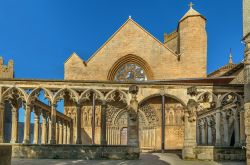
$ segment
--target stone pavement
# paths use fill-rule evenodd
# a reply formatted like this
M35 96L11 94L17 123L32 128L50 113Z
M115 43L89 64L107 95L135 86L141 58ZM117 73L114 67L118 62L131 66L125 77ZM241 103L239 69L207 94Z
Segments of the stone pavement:
M13 159L12 161L12 165L86 165L84 164L93 165L245 165L245 162L221 162L201 161L185 161L181 160L179 156L177 154L167 153L163 154L159 153L144 153L142 154L141 155L140 160L63 160L57 159L59 160L53 159L54 160L42 159L37 159L33 160L25 159Z

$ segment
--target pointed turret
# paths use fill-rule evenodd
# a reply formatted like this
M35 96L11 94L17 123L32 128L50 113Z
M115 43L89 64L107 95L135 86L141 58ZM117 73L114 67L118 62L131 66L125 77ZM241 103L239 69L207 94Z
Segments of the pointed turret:
M191 2L189 5L190 8L186 14L181 18L179 22L180 22L189 17L198 16L199 16L205 19L205 17L199 13L199 12L194 9L193 8L194 4Z
M206 20L204 16L203 16L193 8L193 3L190 3L188 12L181 18L178 25L179 43L179 49L178 53L181 54L180 61L184 61L191 64L188 69L194 73L197 77L196 78L206 77L207 75L207 41L206 24Z
M229 64L233 64L232 55L232 50L230 48L229 60Z

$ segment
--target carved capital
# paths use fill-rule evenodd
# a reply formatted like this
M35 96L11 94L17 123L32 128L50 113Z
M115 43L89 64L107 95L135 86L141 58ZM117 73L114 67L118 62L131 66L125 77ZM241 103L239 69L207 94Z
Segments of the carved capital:
M193 87L189 87L187 90L187 94L191 96L197 96L198 95L198 91L196 86L191 86Z
M131 85L129 88L129 93L133 95L137 95L138 91L139 91L139 87L136 85Z

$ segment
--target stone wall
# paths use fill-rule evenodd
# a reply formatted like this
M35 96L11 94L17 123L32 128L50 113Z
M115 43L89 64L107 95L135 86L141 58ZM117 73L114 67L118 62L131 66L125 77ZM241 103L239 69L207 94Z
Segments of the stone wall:
M17 144L13 144L12 147L12 158L17 158L40 159L82 159L86 160L93 159L139 159L140 153L140 152L139 148L130 146L117 146L115 145L111 146L89 145L41 145Z
M197 146L195 150L195 154L196 154L198 160L206 160L223 161L234 160L241 161L245 161L246 158L245 157L246 154L244 149L240 148L230 147L223 147L205 146Z
M12 151L11 149L11 145L0 145L0 165L11 165L11 155Z
M181 44L181 57L179 58L175 52L156 39L139 25L134 20L130 19L87 61L83 61L79 56L74 53L65 63L64 68L64 76L65 80L109 80L108 78L110 73L115 74L117 70L113 68L117 64L119 69L124 63L128 62L137 64L145 70L149 80L156 80L180 78L195 78L206 77L207 39L205 25L206 23L204 19L200 17L190 17L181 22L179 28L179 32ZM177 49L177 37L171 44L171 48ZM129 58L124 59L122 58L129 56Z

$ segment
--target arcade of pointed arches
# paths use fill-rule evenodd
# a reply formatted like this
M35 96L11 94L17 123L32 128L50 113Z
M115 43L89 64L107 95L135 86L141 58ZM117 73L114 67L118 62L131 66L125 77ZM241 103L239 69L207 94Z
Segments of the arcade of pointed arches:
M126 108L129 103L129 96L128 91L116 89L107 90L66 88L58 89L51 89L40 87L35 88L5 87L1 87L1 110L11 109L11 136L8 142L3 133L0 137L1 142L22 143L47 144L51 143L64 144L70 144L74 143L89 144L93 143L97 144L101 143L102 125L101 119L102 117L100 112L106 106L106 134L105 139L108 144L126 144L127 114ZM202 92L196 96L196 100L199 105L197 108L197 144L202 145L235 146L243 145L245 142L244 128L243 103L242 96L236 93L232 93L214 94L210 92ZM186 108L185 104L179 99L170 95L163 95L165 102L164 106L165 118L162 117L162 95L152 95L142 100L139 104L139 139L141 148L156 149L161 148L161 137L155 135L161 135L164 127L165 135L165 148L183 148L184 124L183 118ZM18 140L18 111L22 106L25 111L24 131L22 141ZM33 141L31 141L30 134L30 112L34 112L35 116ZM56 104L63 99L65 105L64 114L60 113L56 110ZM50 104L46 105L38 99L42 93ZM95 113L93 118L93 109L95 109ZM5 123L1 123L3 129ZM165 120L164 125L161 123ZM40 116L42 119L40 123Z

